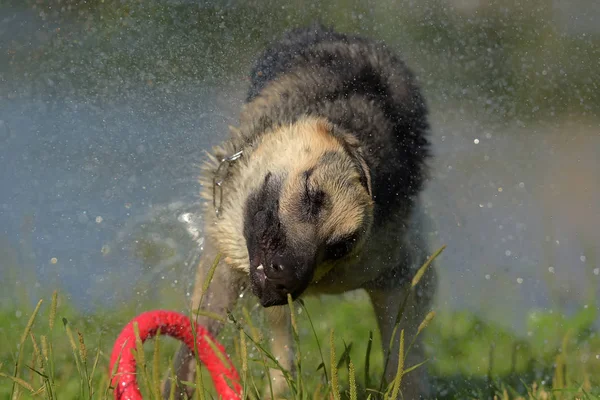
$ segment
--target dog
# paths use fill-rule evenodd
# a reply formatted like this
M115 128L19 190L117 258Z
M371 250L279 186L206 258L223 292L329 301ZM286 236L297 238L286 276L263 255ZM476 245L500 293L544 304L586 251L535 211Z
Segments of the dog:
M250 86L238 128L233 128L229 139L212 150L203 166L200 180L204 200L205 248L197 269L192 307L223 316L234 307L241 291L249 287L264 308L281 310L266 313L272 341L271 350L285 368L292 369L292 342L287 303L289 294L294 299L309 295L340 294L358 289L365 290L371 300L386 354L399 308L415 272L427 259L428 253L419 196L427 179L427 164L430 154L428 108L411 70L383 43L362 37L343 34L319 25L290 30L259 57L250 74ZM431 305L436 286L436 272L430 267L418 287L410 296L401 323L407 338L412 338ZM180 381L194 381L195 359L183 345L175 359L177 398L191 397L193 390ZM402 390L404 398L427 397L430 388L424 367L404 376ZM394 378L398 363L398 338L396 334L385 373L389 383ZM423 361L423 346L418 339L406 361L407 366ZM200 316L199 320L214 336L220 332L223 322ZM276 397L284 393L286 384L280 373L274 373L273 389ZM221 257L207 291L202 292L208 272L219 253ZM163 394L167 399L172 382L166 381Z

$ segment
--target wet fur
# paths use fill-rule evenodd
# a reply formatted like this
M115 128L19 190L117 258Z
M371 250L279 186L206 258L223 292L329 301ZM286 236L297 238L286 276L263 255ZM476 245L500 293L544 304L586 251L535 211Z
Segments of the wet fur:
M372 301L384 343L388 344L399 303L415 271L426 259L428 253L417 199L426 179L426 161L429 156L427 111L425 103L410 71L384 44L357 37L343 35L318 26L289 32L261 55L251 73L251 84L238 128L232 130L231 138L208 155L201 178L206 205L205 252L199 266L192 306L223 314L233 307L240 291L249 285L248 275L251 269L249 257L248 209L266 202L269 195L278 197L278 208L268 214L286 228L287 236L296 241L334 242L360 232L352 241L352 249L344 258L319 265L303 295L345 292L360 288L366 290ZM411 298L403 324L409 339L427 312L435 289L435 275L431 268L416 295ZM283 365L291 368L289 328L284 310L266 313L272 328L274 355L281 357ZM222 214L217 218L213 205L213 178L221 159L243 149L243 156L229 167L223 186ZM317 210L300 206L307 174L317 183L328 203L316 203ZM428 392L426 377L418 370L405 377L404 397L413 399ZM193 381L194 362L183 347L176 358L179 379ZM205 274L217 253L224 255L203 303L199 304ZM214 335L220 331L222 325L214 320L200 319ZM419 362L423 348L417 343L408 364ZM391 364L387 376L391 378L397 364L397 350L392 350ZM285 385L279 376L274 389L280 394Z

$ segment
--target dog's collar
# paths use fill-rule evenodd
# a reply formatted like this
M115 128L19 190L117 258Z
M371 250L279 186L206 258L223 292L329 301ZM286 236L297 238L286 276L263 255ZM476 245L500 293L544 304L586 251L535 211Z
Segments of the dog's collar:
M241 158L243 154L243 149L228 156L224 157L220 160L219 165L215 172L213 176L213 206L217 217L221 217L220 216L222 210L223 190L222 184L225 182L224 181L228 174L231 164ZM219 199L217 203L217 186L219 189Z

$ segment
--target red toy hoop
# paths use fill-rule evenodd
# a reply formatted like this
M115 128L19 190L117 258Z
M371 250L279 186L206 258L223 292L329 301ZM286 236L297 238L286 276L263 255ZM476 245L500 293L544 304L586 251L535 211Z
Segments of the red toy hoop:
M170 336L184 342L194 353L194 343L190 320L187 316L176 312L159 310L142 313L127 324L115 342L110 361L109 371L113 371L114 364L119 360L117 370L111 381L114 388L115 400L143 400L136 379L136 363L132 351L135 347L134 323L138 324L139 333L142 343L156 335L159 329L161 334ZM195 324L198 354L200 360L209 371L215 387L221 399L226 400L240 400L242 389L237 371L226 354L223 346L212 337L204 327ZM216 355L208 340L213 342L222 354L221 358ZM224 365L220 359L225 359L229 366ZM229 386L227 381L231 382L233 388Z

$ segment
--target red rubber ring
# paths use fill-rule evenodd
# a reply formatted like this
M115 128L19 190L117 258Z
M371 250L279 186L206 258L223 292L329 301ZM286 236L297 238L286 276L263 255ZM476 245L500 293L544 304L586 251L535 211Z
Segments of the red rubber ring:
M132 351L135 347L134 323L138 324L139 333L142 343L156 335L159 329L161 334L175 338L185 343L190 350L194 353L194 341L189 318L182 314L170 311L157 310L143 313L132 320L125 326L115 342L111 356L109 370L112 374L114 365L119 358L119 363L115 374L111 380L116 400L143 400L136 379L136 363ZM208 370L210 374L219 397L224 400L240 400L242 390L238 373L226 354L223 346L212 337L204 327L195 324L198 353L198 357ZM221 357L217 356L207 339L213 342L221 353ZM229 366L224 365L221 359L225 360ZM233 388L228 385L228 381L232 384Z

